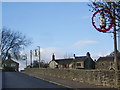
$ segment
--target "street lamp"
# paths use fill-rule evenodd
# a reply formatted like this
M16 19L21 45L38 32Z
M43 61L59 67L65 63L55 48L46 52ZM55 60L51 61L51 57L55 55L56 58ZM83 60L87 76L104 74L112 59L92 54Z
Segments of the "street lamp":
M30 64L31 62L30 66L32 67L32 50L30 50Z
M21 59L26 60L26 69L27 67L27 54L26 54L21 57L23 58Z
M40 67L40 46L36 46L38 47L38 51L39 59L39 69Z

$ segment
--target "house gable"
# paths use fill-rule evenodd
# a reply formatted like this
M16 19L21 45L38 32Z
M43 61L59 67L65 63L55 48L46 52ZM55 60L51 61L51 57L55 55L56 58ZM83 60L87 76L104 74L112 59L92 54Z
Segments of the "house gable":
M83 56L75 58L76 63L77 62L81 62L82 66L81 64L81 68L88 69L94 69L95 67L95 63L91 57L89 56Z
M114 68L114 57L112 56L108 56L106 57L101 57L97 60L96 65L96 69L102 69L109 70L113 70ZM118 61L119 61L119 60L118 59ZM119 63L119 65L120 65L120 64Z
M10 59L8 60L3 60L2 64L3 68L3 71L18 71L19 69L19 63L16 62Z
M51 62L50 60L49 67L52 68L57 68L58 63L56 61L52 60Z

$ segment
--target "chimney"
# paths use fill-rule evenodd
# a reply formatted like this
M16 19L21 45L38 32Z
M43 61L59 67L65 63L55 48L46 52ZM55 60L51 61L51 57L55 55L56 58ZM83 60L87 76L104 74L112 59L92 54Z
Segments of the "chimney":
M90 57L90 53L88 51L86 55L88 57Z
M74 57L73 58L75 59L75 54L73 55Z
M53 60L55 60L55 56L53 52L52 59Z

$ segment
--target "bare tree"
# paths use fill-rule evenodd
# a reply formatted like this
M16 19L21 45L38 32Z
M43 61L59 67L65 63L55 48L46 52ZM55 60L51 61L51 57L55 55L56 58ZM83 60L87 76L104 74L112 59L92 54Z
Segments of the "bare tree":
M8 54L11 54L12 55L18 59L19 52L21 48L26 46L30 44L31 44L31 40L27 39L26 36L22 35L22 33L13 31L9 29L5 28L3 28L2 33L1 46L2 60L5 60L8 56Z
M87 5L90 7L90 11L93 11L91 12L96 11L100 9L105 9L109 11L113 14L113 10L114 12L113 8L115 8L115 18L116 22L115 20L116 24L116 26L117 26L119 31L120 27L120 1L118 2L98 2L95 0L97 2L92 2ZM114 4L114 5L113 6L113 4Z

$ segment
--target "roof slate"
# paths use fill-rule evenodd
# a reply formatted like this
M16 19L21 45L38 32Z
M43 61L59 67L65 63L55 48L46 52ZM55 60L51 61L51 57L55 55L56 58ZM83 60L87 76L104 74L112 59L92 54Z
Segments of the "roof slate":
M75 61L84 61L89 58L86 57L88 56L82 56L80 57L75 57Z
M19 63L12 60L4 60L1 62L6 63L14 63L19 64Z
M101 57L96 61L113 61L114 59L114 57L112 56L108 56L106 57ZM120 57L118 55L118 59L120 62Z
M83 56L79 57L75 57L75 59L71 58L65 59L58 59L54 60L59 64L61 65L64 64L69 64L73 62L74 61L83 61L87 60L87 56Z
M61 65L64 64L70 64L73 60L73 58L68 58L70 59L58 59L54 60L59 64Z

